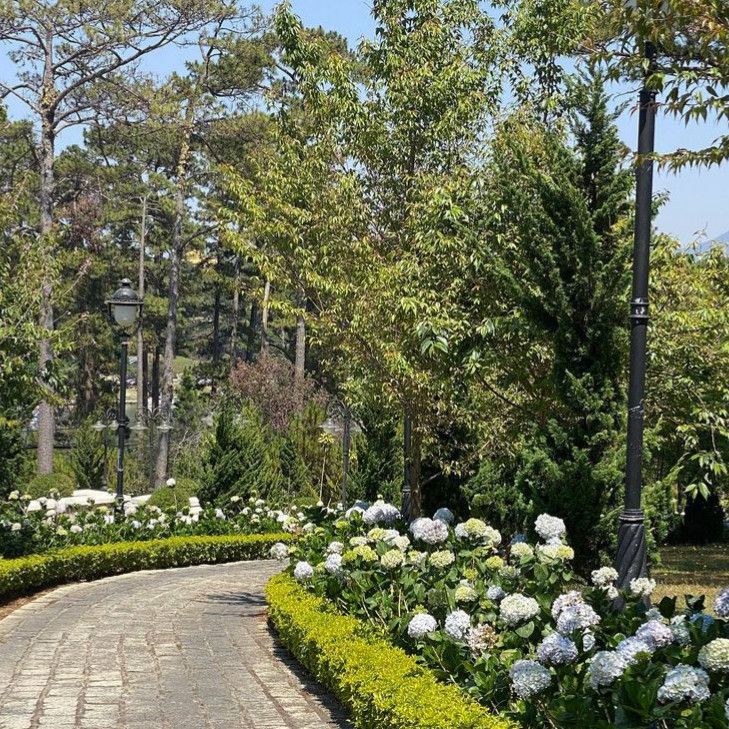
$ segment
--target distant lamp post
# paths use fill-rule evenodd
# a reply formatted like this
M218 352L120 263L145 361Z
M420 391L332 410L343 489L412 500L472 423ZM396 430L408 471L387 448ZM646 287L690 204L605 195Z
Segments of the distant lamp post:
M118 434L118 453L116 475L116 498L118 511L122 512L124 494L123 489L125 441L129 430L129 423L126 413L126 386L129 338L135 331L140 322L143 302L132 288L129 279L124 278L120 283L120 287L106 302L110 319L115 325L120 338L121 345L120 362L120 386L119 403L116 427Z
M630 360L626 476L624 506L619 522L617 565L620 587L627 587L631 580L645 575L647 571L647 554L643 511L641 507L644 410L649 309L648 291L649 287L649 261L651 238L654 161L652 157L655 147L656 94L648 85L648 78L655 68L657 52L653 43L645 42L643 50L648 67L640 95L638 145L639 165L636 172L636 187L632 290L630 304ZM628 8L636 7L635 0L625 0Z

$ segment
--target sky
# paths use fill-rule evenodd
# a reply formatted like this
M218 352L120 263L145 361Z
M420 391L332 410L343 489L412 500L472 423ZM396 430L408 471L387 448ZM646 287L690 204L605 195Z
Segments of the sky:
M660 230L673 235L686 244L699 240L714 239L729 232L729 163L708 169L686 169L677 174L658 172L655 181L655 193L667 193L668 199L659 214L656 224ZM292 0L293 8L307 26L318 26L337 31L355 45L362 37L373 37L374 27L369 0ZM700 148L710 145L716 137L729 131L726 121L721 127L716 123L708 122L686 126L679 120L660 114L657 123L656 147L658 152L667 152L679 147ZM161 76L181 68L183 54L177 48L169 47L154 56L154 71ZM622 140L631 149L635 148L637 133L636 103L619 119L619 129ZM59 140L60 146L80 140L80 133L76 131ZM257 0L263 11L271 11L279 0ZM10 71L6 58L0 58L0 73L5 78ZM25 110L13 103L9 105L12 116L25 115Z

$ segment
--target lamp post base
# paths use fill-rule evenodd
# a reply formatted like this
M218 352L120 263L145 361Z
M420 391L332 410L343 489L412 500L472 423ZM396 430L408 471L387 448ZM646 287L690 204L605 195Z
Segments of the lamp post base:
M647 576L647 552L645 534L644 515L641 509L627 509L621 513L619 522L618 541L617 568L619 574L618 587L623 588L628 587L632 579Z

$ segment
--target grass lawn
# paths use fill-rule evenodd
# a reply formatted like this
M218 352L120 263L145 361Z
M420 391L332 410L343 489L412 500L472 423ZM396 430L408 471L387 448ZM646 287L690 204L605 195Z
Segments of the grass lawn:
M716 544L703 546L676 546L666 547L661 550L662 564L653 570L653 576L659 583L652 602L656 603L664 596L681 596L685 594L706 595L706 607L710 609L717 593L723 588L729 586L729 544ZM683 607L682 599L678 606Z

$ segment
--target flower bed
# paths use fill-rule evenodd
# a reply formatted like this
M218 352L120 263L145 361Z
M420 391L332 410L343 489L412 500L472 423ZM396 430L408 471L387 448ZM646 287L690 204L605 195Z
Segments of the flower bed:
M644 602L656 586L651 579L634 580L626 591L616 589L617 572L608 566L593 572L589 585L573 573L570 564L573 557L561 519L542 514L534 526L540 541L530 545L521 534L505 544L501 534L476 518L453 526L453 514L442 508L430 519L418 519L406 528L395 508L380 502L359 507L324 521L294 547L275 546L271 555L290 560L289 572L308 591L340 613L366 621L430 669L442 681L458 685L462 691L496 713L510 717L527 729L584 728L716 729L729 727L729 589L721 593L714 607L716 618L704 612L703 600L687 596L684 606L669 598L649 610ZM615 608L618 596L625 602L623 611Z
M272 544L294 541L295 536L280 533L267 535L193 537L178 537L140 542L124 542L94 546L80 546L57 550L43 555L35 555L7 560L0 559L0 603L19 596L33 593L45 588L74 581L91 580L113 575L148 569L157 569L248 560L268 557Z
M512 725L506 720L490 715L487 710L462 695L457 688L440 684L432 673L403 651L371 636L365 624L355 618L332 614L324 600L308 593L285 574L272 578L266 589L270 617L282 641L301 663L349 709L355 725L360 729L510 729Z
M290 506L286 511L269 506L262 499L250 498L247 503L236 495L223 506L209 505L201 506L196 498L185 498L164 510L153 504L140 504L129 501L125 502L123 515L116 514L113 505L100 505L76 496L72 507L53 496L35 499L15 491L5 500L0 500L0 558L14 558L73 546L106 544L115 542L142 541L181 536L243 535L283 531L294 532L302 531L308 522L306 510ZM163 493L172 493L174 489L164 488Z

